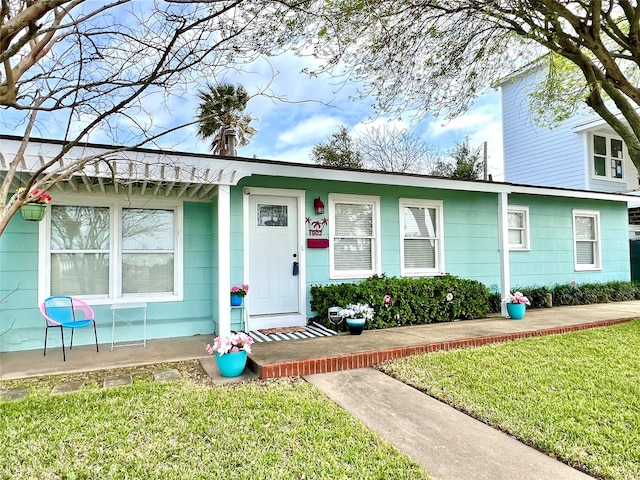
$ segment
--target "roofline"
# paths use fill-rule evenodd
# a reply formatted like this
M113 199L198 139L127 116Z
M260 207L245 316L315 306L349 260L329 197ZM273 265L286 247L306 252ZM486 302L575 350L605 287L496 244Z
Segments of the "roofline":
M225 162L229 168L235 168L238 173L237 180L253 175L258 175L316 179L372 184L380 184L472 192L542 195L573 198L618 201L625 202L638 200L637 196L619 193L599 192L548 186L542 186L478 180L461 180L420 174L391 172L363 169L352 169L266 159L212 155L189 152L134 147L128 148L105 144L87 143L77 145L83 147L110 150L118 149L126 151L156 155L173 155L202 160L220 160ZM30 138L29 142L56 145L64 145L69 142L62 140ZM0 134L0 140L22 141L23 136Z

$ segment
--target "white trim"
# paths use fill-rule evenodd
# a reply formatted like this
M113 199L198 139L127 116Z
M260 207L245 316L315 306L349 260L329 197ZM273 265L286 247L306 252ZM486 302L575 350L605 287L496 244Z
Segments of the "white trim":
M529 208L528 206L514 205L509 205L508 207L507 218L509 213L522 213L524 216L524 226L523 230L524 234L524 243L521 245L508 243L509 250L514 251L528 251L531 249L530 242L530 229ZM510 229L507 223L508 231ZM507 237L507 243L509 240Z
M330 262L329 275L329 279L345 279L366 278L372 275L382 273L381 260L381 230L380 207L380 196L374 196L347 194L339 194L331 193L328 196L329 208L329 237L330 241L329 250L329 258ZM373 207L373 227L372 266L372 270L350 271L336 270L334 260L335 214L335 207L336 203L371 204Z
M410 198L399 198L399 210L400 258L401 276L426 276L441 275L445 273L445 251L444 247L445 241L444 236L443 201L439 200L430 200ZM436 229L437 233L435 237L437 242L435 269L409 269L405 267L404 254L404 226L404 209L411 206L425 208L434 208L436 211Z
M250 278L250 270L249 251L250 245L249 234L250 208L249 195L272 196L290 198L295 198L297 205L297 214L298 230L297 234L299 271L298 276L298 310L292 314L276 315L260 315L261 324L272 320L273 327L283 326L306 325L306 307L307 303L306 288L306 247L305 238L306 190L301 190L252 187L243 187L243 275L245 279Z
M597 271L602 270L601 241L600 212L595 210L588 210L572 209L572 216L573 241L574 261L574 267L575 271ZM578 264L577 259L577 252L576 223L576 217L589 217L594 219L595 238L594 241L595 245L594 254L594 264Z
M503 193L498 196L498 221L500 265L501 293L501 298L505 298L509 294L511 289L510 278L510 259L508 243L508 195ZM508 317L507 307L505 303L501 303L501 316Z
M214 299L217 295L218 303L218 326L217 333L221 336L226 336L230 334L231 326L231 315L229 291L228 288L231 283L230 272L230 223L230 207L231 203L230 198L230 187L223 185L218 186L216 219L217 225L217 268L218 272L217 281L217 292L215 287L212 293Z
M72 195L56 194L55 201L48 205L44 219L39 225L38 286L38 298L39 302L50 296L51 274L51 252L50 248L51 234L51 206L84 206L109 208L110 223L109 262L109 293L105 295L77 296L91 305L111 305L115 303L146 302L177 302L183 300L183 278L184 262L183 239L183 201L154 201L152 205L145 199L132 198L114 195L101 197L80 197ZM156 293L122 294L121 269L122 253L119 240L121 236L121 211L126 208L145 208L155 210L173 210L174 229L174 293Z

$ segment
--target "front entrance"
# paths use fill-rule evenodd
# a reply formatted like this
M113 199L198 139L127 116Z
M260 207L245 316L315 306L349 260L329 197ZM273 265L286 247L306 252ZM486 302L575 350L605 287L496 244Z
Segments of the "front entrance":
M306 324L306 312L301 308L304 303L301 298L303 271L301 262L299 204L303 205L304 194L300 195L296 192L278 191L269 190L267 194L250 194L245 224L248 235L248 252L245 258L245 268L248 272L250 291L245 300L251 317L250 329L269 328L288 326L301 326ZM294 269L294 261L299 267Z

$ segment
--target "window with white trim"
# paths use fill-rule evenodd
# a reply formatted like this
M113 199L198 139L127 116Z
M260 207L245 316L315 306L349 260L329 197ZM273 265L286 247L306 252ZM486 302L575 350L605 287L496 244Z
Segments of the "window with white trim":
M379 197L329 194L331 239L330 246L330 278L365 278L372 275L381 273L380 250L380 242Z
M443 203L442 201L430 201L402 198L398 201L400 205L401 265L401 274L404 276L431 275L444 273Z
M181 241L177 232L181 231L182 209L177 207L165 208L133 208L115 205L101 206L51 205L49 233L47 241L47 295L71 295L108 303L119 300L141 299L157 301L178 300L181 295L182 269L182 256Z
M518 206L510 205L508 208L508 245L510 250L529 250L530 233L529 216L529 208L525 206Z
M598 211L578 210L573 210L573 217L574 243L574 256L575 270L599 270L601 266L600 221L600 215Z
M592 134L593 163L593 176L619 180L624 179L624 142L618 137L601 134Z

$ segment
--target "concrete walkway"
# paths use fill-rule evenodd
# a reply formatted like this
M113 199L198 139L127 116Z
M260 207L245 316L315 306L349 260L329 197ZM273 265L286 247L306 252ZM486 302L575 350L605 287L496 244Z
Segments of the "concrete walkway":
M319 388L330 398L419 464L430 474L439 480L583 480L593 478L523 444L511 437L450 407L372 368L359 369L304 376L306 380Z

